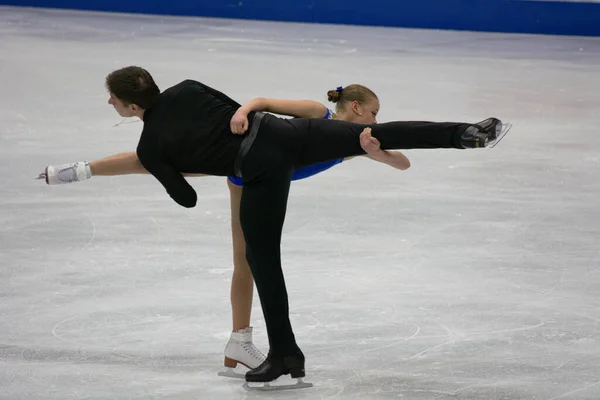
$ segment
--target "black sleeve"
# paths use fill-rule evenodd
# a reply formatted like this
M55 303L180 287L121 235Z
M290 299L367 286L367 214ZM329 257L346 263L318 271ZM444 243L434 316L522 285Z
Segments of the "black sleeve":
M208 86L200 82L189 80L185 82L188 82L193 83L200 86L209 93L211 94L225 103L237 109L241 107L241 105L223 93Z
M137 149L137 154L139 159L142 164L163 186L172 199L180 205L187 208L195 207L197 200L197 195L194 189L188 183L180 172L175 169L172 165L158 157L156 155L152 148L140 142Z

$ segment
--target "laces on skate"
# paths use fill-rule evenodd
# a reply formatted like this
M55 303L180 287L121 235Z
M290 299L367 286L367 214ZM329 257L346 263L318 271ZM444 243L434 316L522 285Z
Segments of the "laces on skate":
M252 342L244 342L243 344L242 342L242 347L248 354L261 362L264 361L265 357L254 345Z

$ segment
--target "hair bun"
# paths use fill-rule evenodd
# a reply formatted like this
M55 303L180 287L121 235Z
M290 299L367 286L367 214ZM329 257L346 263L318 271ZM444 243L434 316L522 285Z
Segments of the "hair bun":
M339 101L341 96L341 91L337 90L329 90L327 93L329 103L330 102L335 103Z

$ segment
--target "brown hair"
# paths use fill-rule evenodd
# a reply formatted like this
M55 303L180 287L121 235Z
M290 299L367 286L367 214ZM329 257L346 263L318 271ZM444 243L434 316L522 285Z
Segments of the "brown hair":
M346 87L339 87L334 90L327 91L328 101L336 104L336 109L339 110L345 107L346 104L353 101L357 101L359 104L363 104L372 99L377 99L376 94L370 89L365 86L358 84L352 84Z
M107 90L112 93L126 105L135 104L144 109L148 109L153 105L160 93L160 91L149 72L141 67L133 66L129 66L111 72L106 78L105 85Z

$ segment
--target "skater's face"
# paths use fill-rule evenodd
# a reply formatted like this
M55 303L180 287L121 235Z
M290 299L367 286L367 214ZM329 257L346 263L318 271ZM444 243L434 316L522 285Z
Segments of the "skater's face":
M125 118L132 117L136 115L135 111L137 106L135 104L131 104L127 105L123 103L124 102L114 95L114 93L110 93L110 98L109 96L108 104L113 106L114 108L120 116Z
M346 113L352 117L351 123L352 122L363 124L377 124L377 115L380 108L380 104L378 98L372 98L367 101L362 103L359 103L356 101L349 103L351 113Z

